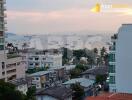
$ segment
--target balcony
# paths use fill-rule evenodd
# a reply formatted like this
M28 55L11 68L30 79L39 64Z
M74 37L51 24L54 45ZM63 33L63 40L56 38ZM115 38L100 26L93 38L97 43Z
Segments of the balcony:
M8 53L7 55L7 59L15 58L18 57L22 57L17 53L10 53L12 54Z
M7 75L12 75L16 74L16 69L11 69L13 70L9 70L5 73L7 73Z
M6 69L9 70L16 68L16 63L12 63L14 64L10 64L6 65Z

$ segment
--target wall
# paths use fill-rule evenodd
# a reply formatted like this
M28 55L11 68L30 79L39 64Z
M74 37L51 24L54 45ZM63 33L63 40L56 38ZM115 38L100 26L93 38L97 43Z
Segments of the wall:
M123 25L120 29L118 35L117 45L116 58L116 84L117 92L130 93L132 93L132 77L131 79L132 75L132 43L131 45L132 41L132 25Z

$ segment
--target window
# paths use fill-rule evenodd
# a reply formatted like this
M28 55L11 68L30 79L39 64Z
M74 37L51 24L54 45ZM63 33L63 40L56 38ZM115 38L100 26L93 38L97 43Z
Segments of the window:
M0 31L0 36L3 36L3 31Z
M5 75L5 72L2 72L2 75Z
M39 58L35 58L35 60L39 60Z
M39 80L38 76L36 79L37 80Z
M40 63L35 63L36 66L40 65L38 64Z
M20 62L18 62L17 64L19 67L20 63Z
M4 43L4 38L0 38L0 43Z
M115 76L110 76L110 81L109 79L110 84L115 84Z
M116 89L111 90L114 92L116 92Z
M16 69L11 70L7 71L7 75L8 74L16 72Z
M109 73L115 73L115 65L109 65Z
M0 45L0 50L4 50L4 45Z
M43 58L43 60L46 60L46 58Z
M5 63L3 61L2 63L2 69L6 68L5 67Z
M28 64L31 66L34 64L32 63Z
M33 60L33 58L29 58L29 60Z
M109 57L109 61L114 62L115 62L115 54L110 54Z

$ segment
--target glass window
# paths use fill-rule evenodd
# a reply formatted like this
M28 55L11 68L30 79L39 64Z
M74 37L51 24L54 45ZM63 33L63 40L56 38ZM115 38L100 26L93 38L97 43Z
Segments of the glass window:
M109 65L109 73L115 73L115 65Z
M4 43L4 38L0 38L0 43Z
M114 62L115 62L115 54L109 54L109 61Z
M33 60L33 58L29 58L29 60Z
M36 78L36 80L39 80L39 78Z
M115 84L115 76L110 76L110 81L109 79L110 84Z
M5 63L3 61L2 63L2 69L6 68L5 67Z
M34 65L32 64L34 63L30 63L30 66Z
M0 50L4 50L4 45L0 45Z
M0 36L3 36L3 31L0 31Z
M39 58L35 58L35 60L39 60Z

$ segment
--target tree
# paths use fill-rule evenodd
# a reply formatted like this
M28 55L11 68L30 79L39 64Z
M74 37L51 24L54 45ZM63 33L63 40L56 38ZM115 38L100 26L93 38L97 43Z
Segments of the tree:
M75 100L82 100L82 99L84 95L84 90L79 83L75 83L77 84L73 84L71 87L73 91L74 91L73 96Z
M74 68L76 69L72 69L70 72L70 78L76 78L80 75L81 71L80 69Z
M34 93L35 95L36 87L31 87L29 88L28 89L26 99L27 100L35 100Z
M63 54L62 59L63 57L62 63L63 65L68 63L69 61L72 57L72 50L71 50L67 48L62 48Z
M108 54L105 47L103 47L100 52L100 56L102 64L108 65Z
M97 56L98 53L98 49L96 48L94 48L93 51Z
M102 83L106 82L107 76L108 75L97 75L96 78L96 83L104 84Z
M20 92L16 90L15 91L15 86L13 84L4 82L5 81L0 81L0 100L25 100L25 98L26 96Z
M103 58L105 56L106 52L106 48L104 47L103 46L100 52L100 56Z
M77 64L79 65L76 65L76 69L78 69L82 72L88 69L87 67L81 64Z
M75 56L77 60L80 60L81 57L86 57L86 54L85 49L83 50L74 50L73 52L73 56Z

